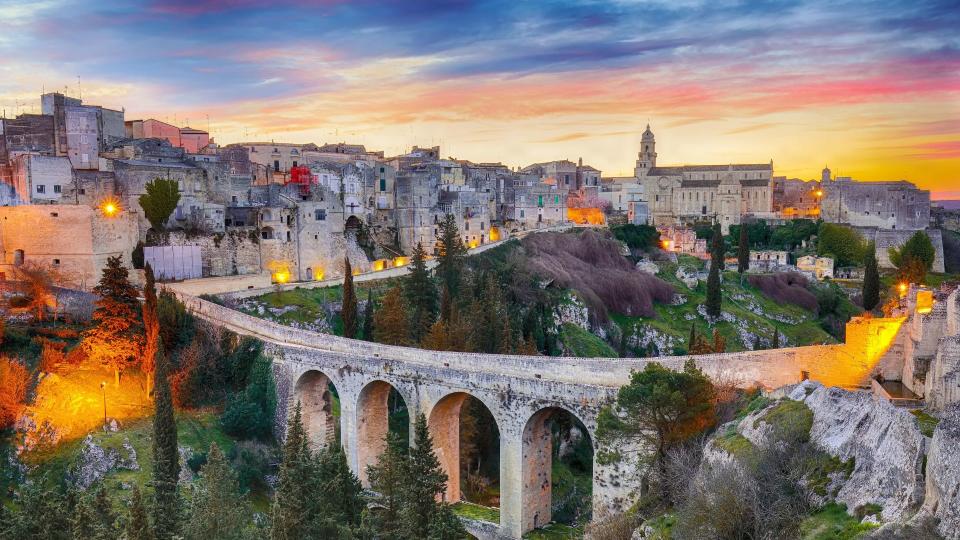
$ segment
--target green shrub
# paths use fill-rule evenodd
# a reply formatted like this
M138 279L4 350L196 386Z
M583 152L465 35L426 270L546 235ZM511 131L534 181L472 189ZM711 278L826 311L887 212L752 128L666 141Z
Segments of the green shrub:
M251 372L249 383L243 392L231 396L220 419L222 425L225 432L238 438L247 439L269 440L273 436L274 418L276 407L276 397L270 361L260 357L255 363Z

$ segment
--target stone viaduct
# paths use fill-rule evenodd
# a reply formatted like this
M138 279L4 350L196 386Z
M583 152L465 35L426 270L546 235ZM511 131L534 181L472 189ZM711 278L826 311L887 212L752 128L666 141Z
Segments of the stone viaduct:
M402 396L413 419L418 412L426 415L437 453L449 478L447 501L460 499L459 456L459 411L467 396L473 396L485 405L495 419L500 436L500 523L484 536L513 539L551 520L551 437L548 420L562 410L574 415L584 426L594 447L593 512L628 507L638 490L637 475L632 463L601 464L597 459L595 432L599 410L614 400L619 387L629 382L631 370L641 370L650 360L678 370L688 357L663 357L651 360L541 357L438 352L358 341L282 326L182 293L178 295L192 314L234 332L263 340L265 354L272 358L278 393L277 428L282 434L287 416L299 399L311 441L322 446L339 434L352 469L366 485L366 466L374 464L383 448L388 424L387 400L392 387ZM696 363L710 376L740 385L774 388L809 378L836 385L861 385L878 360L876 354L866 355L845 349L845 344L697 356ZM333 402L328 383L332 383L338 394L340 406L339 426L334 425Z

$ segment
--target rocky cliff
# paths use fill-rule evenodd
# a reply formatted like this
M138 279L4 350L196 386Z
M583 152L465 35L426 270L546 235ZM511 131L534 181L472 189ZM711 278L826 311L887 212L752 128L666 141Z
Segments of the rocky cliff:
M960 407L955 407L943 413L941 420L934 433L927 460L926 475L926 493L923 510L939 520L938 531L948 540L960 540L960 456L956 453L960 447Z

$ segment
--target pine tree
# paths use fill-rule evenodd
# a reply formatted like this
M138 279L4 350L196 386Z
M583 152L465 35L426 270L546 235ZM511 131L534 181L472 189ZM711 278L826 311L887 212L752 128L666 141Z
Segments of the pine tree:
M208 540L212 539L239 540L247 537L250 528L247 522L249 510L246 500L240 493L236 475L217 445L213 442L207 456L207 462L200 471L200 478L194 487L189 518L184 525L184 537L188 540Z
M865 258L865 268L864 279L862 287L862 294L863 306L866 311L871 311L876 308L880 300L880 278L878 270L878 262L876 256L875 243L870 243Z
M341 314L343 325L343 336L352 339L356 337L357 329L357 299L354 287L353 277L351 265L348 257L344 257L344 278Z
M411 310L411 317L410 330L413 341L418 342L427 334L437 315L437 290L426 267L426 254L419 242L412 254L409 274L404 281L404 291L407 302Z
M450 349L448 326L442 319L438 319L430 328L429 332L423 338L420 345L423 349L438 351L449 351Z
M429 525L427 540L459 540L467 536L463 524L448 504L442 504L434 514Z
M121 373L126 368L135 364L137 357L143 349L143 328L140 321L142 313L137 290L130 282L127 268L122 265L121 256L109 257L98 285L93 290L98 297L93 314L93 326L84 333L82 342L89 356L113 368L115 375L115 384L119 386Z
M429 533L429 526L433 517L437 510L437 497L445 494L447 478L434 451L425 416L421 413L416 418L414 428L414 446L410 449L408 479L403 492L402 529L406 538L426 538Z
M780 338L779 331L775 326L772 344L771 348L776 349L780 348Z
M310 505L312 500L311 483L312 456L309 449L307 436L302 421L301 405L298 401L288 427L286 438L283 445L276 490L271 510L272 527L270 536L272 540L292 540L308 537L310 513Z
M147 263L144 268L145 273L144 298L142 309L143 321L145 334L144 339L144 345L141 363L141 368L146 376L146 396L151 396L154 376L156 357L160 349L160 327L158 313L158 299L155 284L155 280L151 265Z
M113 511L112 503L108 497L105 488L101 485L97 491L93 504L93 508L94 526L96 533L94 537L98 540L113 540L116 536L116 516Z
M126 540L152 540L153 537L147 515L147 511L138 486L134 485L131 500L131 504L129 516L127 520L125 529L126 533Z
M318 459L319 479L321 484L319 490L320 497L323 501L324 511L332 521L352 529L359 527L364 506L362 487L358 479L349 468L343 448L337 445L320 452Z
M155 493L154 497L153 512L154 535L157 540L169 540L177 533L179 515L179 498L177 490L180 468L176 425L169 380L168 381L169 361L162 353L158 358L156 385L154 395L155 407L153 425L153 484Z
M738 250L738 271L741 275L749 270L750 252L748 230L747 224L741 224L740 228Z
M408 343L408 326L402 291L399 287L393 287L385 296L382 304L375 314L374 334L376 342L392 345L404 345Z
M145 188L145 193L139 196L139 203L152 227L157 232L164 231L166 223L180 199L179 187L176 180L160 178L158 177L146 183Z
M374 314L375 308L372 288L368 292L368 296L364 311L363 334L363 339L367 341L374 341Z
M451 297L456 299L459 295L466 251L456 223L455 217L451 214L447 214L444 218L439 227L438 243L439 247L438 263L436 268L436 272L440 279L442 285L448 289Z
M75 540L86 540L98 538L96 519L92 508L86 497L81 497L75 506L72 519L71 526L72 535Z
M404 497L404 492L410 477L406 443L396 432L388 431L386 438L386 447L378 459L377 464L368 468L367 474L372 490L380 495L377 508L365 513L364 518L364 529L372 532L374 537L385 540L413 538L401 533L401 512L405 510L407 502Z

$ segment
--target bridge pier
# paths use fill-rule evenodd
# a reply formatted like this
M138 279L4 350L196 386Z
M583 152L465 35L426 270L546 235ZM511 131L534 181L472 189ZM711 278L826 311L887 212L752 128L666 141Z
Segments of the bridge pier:
M522 474L523 464L523 444L521 431L513 426L501 428L500 447L500 529L505 536L519 539L524 532L523 525L523 493L524 483Z

